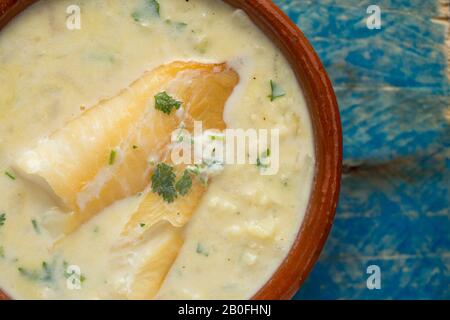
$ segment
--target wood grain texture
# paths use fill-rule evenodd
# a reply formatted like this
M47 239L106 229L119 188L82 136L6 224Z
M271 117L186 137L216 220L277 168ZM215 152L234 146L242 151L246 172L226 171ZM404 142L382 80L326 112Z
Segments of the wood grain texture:
M334 85L340 108L344 134L344 170L341 195L332 231L320 258L295 299L450 299L450 153L450 85L445 44L449 0L319 0L274 0L308 37L323 62ZM372 4L380 5L382 24L381 30L369 30L366 25L366 8ZM367 276L366 268L373 264L381 267L381 290L369 290L366 285Z

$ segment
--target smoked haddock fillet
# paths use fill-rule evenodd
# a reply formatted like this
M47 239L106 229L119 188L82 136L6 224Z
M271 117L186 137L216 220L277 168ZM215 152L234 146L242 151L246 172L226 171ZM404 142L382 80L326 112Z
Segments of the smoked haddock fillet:
M177 256L183 242L180 228L176 228L166 222L162 221L152 226L151 231L146 233L144 240L140 242L135 242L132 247L128 247L123 250L115 251L109 269L110 281L109 285L112 292L115 297L121 299L131 299L136 300L153 299L158 292L165 278Z
M162 240L160 245L152 250L151 254L141 266L140 266L135 275L127 298L137 300L151 299L155 297L159 290L176 257L183 242L178 230L172 230L165 232L164 236L159 238Z
M164 157L173 132L182 122L189 130L194 120L203 121L203 128L223 128L223 107L239 80L237 73L225 64L204 64L193 62L174 62L159 67L145 74L116 96L98 103L46 139L42 140L35 148L24 153L17 161L18 170L47 189L70 214L64 233L68 234L101 210L114 202L144 190L150 182L152 166L148 160L161 161ZM164 91L183 104L179 110L167 114L155 109L155 95Z

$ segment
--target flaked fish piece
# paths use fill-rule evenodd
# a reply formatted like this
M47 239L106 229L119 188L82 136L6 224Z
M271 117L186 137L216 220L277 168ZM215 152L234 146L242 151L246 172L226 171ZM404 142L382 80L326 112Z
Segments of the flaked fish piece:
M174 62L159 67L145 74L127 88L114 97L100 102L39 143L36 147L24 153L17 161L17 168L24 174L44 187L71 213L65 228L64 233L69 233L100 211L114 202L140 192L146 188L150 181L152 166L148 159L161 160L167 151L172 132L183 122L187 129L191 129L195 120L202 121L204 128L224 129L223 114L224 105L239 80L237 73L225 64L204 64L193 62ZM155 109L155 95L164 91L182 103L182 112L172 112L168 114ZM192 192L192 198L180 199L179 206L186 206L186 210L178 211L191 213L199 197L197 192ZM142 206L157 208L159 204L152 204L154 195L148 194L148 201L144 201ZM160 210L168 210L162 206Z
M123 298L137 300L151 299L155 297L172 265L176 258L183 243L182 232L181 228L176 228L165 222L161 222L152 227L152 232L146 235L146 239L139 244L135 243L131 250L123 250L115 251L114 259L110 262L110 269L108 270L109 280L109 285L114 296L123 300Z

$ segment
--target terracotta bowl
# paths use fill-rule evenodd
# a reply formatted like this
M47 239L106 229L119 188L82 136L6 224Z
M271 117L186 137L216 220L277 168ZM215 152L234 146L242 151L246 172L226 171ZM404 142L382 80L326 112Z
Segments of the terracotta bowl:
M338 107L331 83L323 66L314 50L297 26L270 0L224 0L229 4L246 12L257 26L281 49L294 71L304 93L312 120L314 133L316 159L314 180L308 208L303 222L295 241L288 255L271 278L256 294L252 299L288 299L292 297L303 283L319 256L331 228L337 204L340 185L342 158L342 133ZM19 13L38 0L0 0L0 29ZM0 299L9 299L6 295L0 291Z

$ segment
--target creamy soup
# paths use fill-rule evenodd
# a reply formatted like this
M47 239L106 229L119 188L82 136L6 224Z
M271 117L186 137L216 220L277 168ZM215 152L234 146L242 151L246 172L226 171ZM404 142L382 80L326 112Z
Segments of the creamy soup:
M244 13L218 0L130 0L79 1L47 0L32 5L5 27L0 33L0 288L14 299L249 299L268 281L285 258L300 228L309 199L314 171L314 144L310 120L302 92L288 63L280 52ZM234 129L243 129L247 132L270 132L266 144L259 141L255 157L249 137L243 163L218 157L215 147L203 161L177 164L171 157L177 149L183 157L187 151L179 146L226 146ZM203 131L197 132L198 123L203 124ZM194 147L192 159L199 150Z

